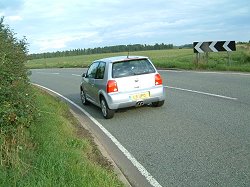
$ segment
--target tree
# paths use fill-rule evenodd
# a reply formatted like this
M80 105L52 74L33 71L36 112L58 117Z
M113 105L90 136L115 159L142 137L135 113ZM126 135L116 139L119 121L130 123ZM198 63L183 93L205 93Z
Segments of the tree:
M148 45L136 44L130 45L132 44L126 45L122 45L110 46L91 48L85 49L78 49L63 51L52 52L37 54L33 54L29 55L29 59L47 58L56 57L66 56L85 55L93 54L110 53L134 51L151 50L158 50L169 49L173 49L173 44L163 44L165 43L160 44L156 43L155 45Z

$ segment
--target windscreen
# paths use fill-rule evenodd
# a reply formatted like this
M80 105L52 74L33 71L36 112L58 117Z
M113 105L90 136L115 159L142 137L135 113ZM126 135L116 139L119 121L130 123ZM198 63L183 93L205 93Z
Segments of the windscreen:
M155 73L155 70L151 63L146 59L138 59L136 60L123 61L119 62L113 63L112 72L112 76L113 78L117 78L131 76L145 74L151 73Z

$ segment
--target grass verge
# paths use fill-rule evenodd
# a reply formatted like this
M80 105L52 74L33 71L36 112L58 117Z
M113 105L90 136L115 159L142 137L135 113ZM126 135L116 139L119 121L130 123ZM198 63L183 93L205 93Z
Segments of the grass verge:
M7 169L0 166L0 186L82 186L97 187L124 186L123 184L114 173L110 164L101 154L93 142L93 139L89 132L82 128L70 113L67 105L59 100L36 88L35 89L39 111L39 116L35 123L27 130L25 130L26 137L24 142L24 146L19 148L20 166L18 169Z

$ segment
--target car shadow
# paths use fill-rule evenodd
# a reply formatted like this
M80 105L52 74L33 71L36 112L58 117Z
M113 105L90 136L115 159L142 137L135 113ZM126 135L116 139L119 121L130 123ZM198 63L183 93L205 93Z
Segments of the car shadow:
M75 94L70 94L64 95L64 96L72 101L83 109L87 112L93 117L97 119L103 119L102 112L101 114L101 109L93 104L89 103L88 105L83 105L81 101L80 94L74 93Z
M141 108L145 108L152 107L152 105L148 104L149 105L137 106L124 108L118 109L117 108L116 113L124 113L128 111L138 110L136 109Z
M64 95L64 96L72 101L86 111L93 117L97 119L104 119L103 115L102 114L101 109L95 105L91 103L90 103L87 105L83 105L81 101L80 94L74 93L75 94L70 94ZM118 109L117 108L116 113L126 113L127 111L131 111L135 110L139 108L145 108L152 107L152 105L142 105L144 106L132 107Z

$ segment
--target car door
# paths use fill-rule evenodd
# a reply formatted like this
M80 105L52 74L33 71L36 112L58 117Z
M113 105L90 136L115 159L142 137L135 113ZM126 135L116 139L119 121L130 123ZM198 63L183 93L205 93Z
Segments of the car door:
M95 94L95 79L97 68L99 64L99 62L94 62L94 63L90 65L89 69L88 69L85 77L84 78L84 85L83 83L85 94L86 94L86 98L92 102L96 103L95 102L94 96Z
M99 97L99 91L104 89L105 91L106 87L106 81L104 80L104 76L106 64L105 62L100 62L97 68L96 74L95 77L95 81L93 89L93 99L96 103L98 105L100 104Z

